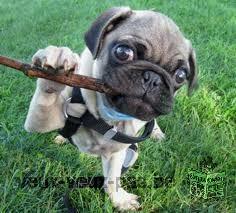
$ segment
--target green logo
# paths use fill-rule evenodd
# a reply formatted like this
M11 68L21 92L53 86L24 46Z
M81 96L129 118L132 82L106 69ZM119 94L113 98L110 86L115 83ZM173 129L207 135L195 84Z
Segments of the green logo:
M189 169L188 173L188 177L190 182L190 194L196 197L201 197L205 199L210 198L223 197L224 195L225 181L225 173L223 172L219 173L205 172L198 171Z

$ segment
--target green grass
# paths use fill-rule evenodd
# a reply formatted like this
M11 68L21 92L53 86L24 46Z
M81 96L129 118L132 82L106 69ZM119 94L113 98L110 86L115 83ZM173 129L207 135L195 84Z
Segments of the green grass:
M141 144L139 158L135 165L125 177L126 186L128 190L141 196L142 212L236 212L235 182L236 156L236 88L235 84L236 80L236 4L235 0L225 0L221 1L213 0L206 1L200 0L176 0L164 1L160 0L130 1L107 0L103 1L61 0L44 0L36 1L24 0L18 1L10 0L6 1L0 0L0 53L12 57L28 62L36 50L50 45L67 46L80 53L84 47L83 34L97 15L111 6L128 5L135 9L155 9L164 13L174 19L196 48L200 75L198 91L191 97L186 97L185 89L178 95L173 113L158 120L167 137L163 144L150 140ZM79 152L69 145L58 146L52 142L55 133L43 134L29 134L24 131L23 126L30 100L35 88L35 79L31 80L16 72L0 66L0 212L51 212L62 211L62 196L67 189L68 184L63 184L56 187L41 188L22 185L24 177L42 177L42 183L45 178L65 181L67 177L73 178L102 175L100 160ZM206 197L191 195L188 174L188 170L207 171L211 174L216 173L225 173L223 184L225 194L221 197ZM107 197L99 189L72 189L70 196L79 212L113 212L112 206ZM153 187L152 179L155 174L165 181L157 187ZM129 179L138 181L139 188L129 186Z

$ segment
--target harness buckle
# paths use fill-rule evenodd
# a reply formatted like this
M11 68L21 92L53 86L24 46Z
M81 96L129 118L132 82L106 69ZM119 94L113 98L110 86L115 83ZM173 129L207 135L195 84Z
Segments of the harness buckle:
M66 119L68 118L68 114L67 111L68 105L71 101L72 97L68 98L64 103L63 108L63 113Z
M114 127L110 129L102 136L106 139L109 140L113 138L117 133L117 129Z

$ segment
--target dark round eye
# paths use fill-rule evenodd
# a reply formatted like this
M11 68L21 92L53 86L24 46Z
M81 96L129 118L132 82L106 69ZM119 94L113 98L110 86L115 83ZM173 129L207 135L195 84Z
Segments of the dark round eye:
M126 45L119 45L115 47L114 53L116 58L121 61L129 61L133 60L134 56L134 52L131 48Z
M185 69L183 68L179 68L175 73L175 79L178 84L182 84L187 78L187 73Z

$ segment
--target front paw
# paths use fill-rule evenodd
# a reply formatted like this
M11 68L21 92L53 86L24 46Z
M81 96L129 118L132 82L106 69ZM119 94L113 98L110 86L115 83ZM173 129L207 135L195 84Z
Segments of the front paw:
M72 52L69 48L65 47L48 46L47 48L38 50L34 55L32 58L32 61L33 65L40 66L46 69L45 70L45 71L51 74L63 73L67 73L68 74L71 70L78 69L79 63L79 56L75 53ZM39 79L39 84L40 88L49 93L62 91L65 87L65 85L51 81L43 79ZM57 73L52 73L52 69L47 69L50 68L54 68L56 72Z
M160 128L160 127L156 125L152 132L151 137L152 139L156 140L161 141L165 139L165 135Z
M119 187L118 191L110 193L108 193L111 200L115 208L116 207L119 211L134 210L138 210L140 207L140 203L138 201L138 196L127 192L124 189L120 188Z

